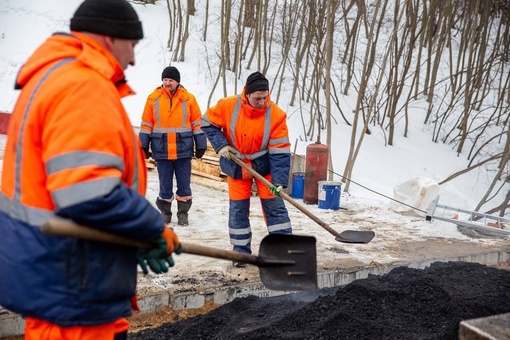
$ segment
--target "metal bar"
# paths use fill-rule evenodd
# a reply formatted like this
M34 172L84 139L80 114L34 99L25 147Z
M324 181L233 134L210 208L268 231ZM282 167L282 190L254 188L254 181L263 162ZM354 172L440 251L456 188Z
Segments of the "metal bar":
M440 217L435 217L433 218L442 221L453 223L460 226L470 228L477 230L483 231L500 236L510 236L510 230L501 229L492 227L488 227L474 222L468 222L455 219L446 218Z
M465 226L474 227L480 227L480 224L473 224L476 222L471 222L475 217L479 217L483 218L483 224L487 225L487 220L492 220L497 221L498 226L501 228L503 227L503 223L510 223L510 219L498 216L491 215L475 211L467 210L462 209L445 205L438 204L439 196L438 196L430 203L426 219L428 222L434 218L440 220L451 222L461 225ZM437 208L452 211L457 213L461 213L468 214L470 222L466 222L459 219L453 219L442 217L436 216L435 213ZM486 228L495 229L492 227L484 227Z

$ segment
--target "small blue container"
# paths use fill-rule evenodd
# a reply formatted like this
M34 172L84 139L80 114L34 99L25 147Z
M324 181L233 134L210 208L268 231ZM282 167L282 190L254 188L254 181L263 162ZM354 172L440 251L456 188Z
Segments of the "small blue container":
M291 197L299 199L303 199L304 191L304 181L305 173L303 172L295 172L297 173L293 173L292 190Z
M324 209L328 209L337 210L340 208L341 184L341 182L325 181L318 181L318 208Z

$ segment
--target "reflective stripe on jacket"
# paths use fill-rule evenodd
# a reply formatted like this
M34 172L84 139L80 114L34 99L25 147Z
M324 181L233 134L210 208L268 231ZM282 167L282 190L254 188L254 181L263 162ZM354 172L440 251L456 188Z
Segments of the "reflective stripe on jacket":
M139 136L143 148L147 148L151 147L152 152L152 156L155 160L162 159L174 160L180 158L193 157L194 153L194 144L196 144L196 149L207 149L206 138L200 127L201 113L195 97L179 84L175 94L172 96L168 89L161 87L156 88L148 97L142 117L142 121Z
M287 186L290 167L290 146L285 112L268 98L265 107L261 109L257 109L250 106L243 90L242 94L221 99L216 105L208 109L201 122L202 129L217 153L224 146L229 145L235 149L239 158L252 166L254 170L263 176L271 174L274 185ZM231 177L237 179L249 177L238 164L221 157L220 164L222 171Z
M93 325L110 322L131 314L130 301L135 292L137 270L136 249L76 239L46 236L37 229L44 221L58 217L70 218L76 222L147 241L155 240L163 230L164 224L157 210L145 200L146 172L143 153L120 98L133 92L125 82L122 67L114 57L93 39L76 31L72 34L54 34L40 46L22 67L16 81L16 88L22 89L11 117L3 165L0 196L0 301L1 305L20 314L45 320L62 326Z

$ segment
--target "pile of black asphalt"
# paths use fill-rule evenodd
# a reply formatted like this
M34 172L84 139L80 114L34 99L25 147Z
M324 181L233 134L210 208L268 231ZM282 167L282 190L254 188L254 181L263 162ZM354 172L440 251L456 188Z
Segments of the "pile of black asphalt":
M128 335L128 339L405 339L457 339L460 321L510 312L510 271L474 263L458 262L435 262L429 267L422 269L399 267L384 275L378 276L372 275L365 279L361 279L339 288L322 289L314 292L304 292L269 298L248 297L236 299L206 314Z

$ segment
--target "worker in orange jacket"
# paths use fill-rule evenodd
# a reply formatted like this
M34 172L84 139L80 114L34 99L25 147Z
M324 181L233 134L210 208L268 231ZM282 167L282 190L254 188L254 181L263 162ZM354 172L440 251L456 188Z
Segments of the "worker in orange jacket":
M184 226L188 225L188 213L192 204L192 193L190 184L191 176L191 157L201 158L207 149L206 138L200 127L201 114L199 106L194 96L180 84L180 73L176 67L168 66L161 72L162 85L158 87L148 96L142 117L142 121L139 134L139 138L147 158L151 157L156 161L160 186L159 193L155 203L162 213L166 223L170 223L172 215L171 206L173 200L177 199L177 211L178 225ZM177 189L174 196L173 183L174 174L177 182Z
M242 94L221 99L216 105L208 109L206 113L202 118L202 129L217 153L221 155L220 166L223 172L228 175L229 205L229 229L230 241L235 251L251 254L251 242L252 234L249 219L249 212L252 183L255 180L269 234L292 234L292 229L288 213L283 200L279 195L279 190L287 186L290 167L290 146L285 112L270 100L269 83L265 76L258 71L249 75ZM259 180L254 178L251 174L230 159L231 152L233 153L257 172L275 185L275 188L269 189ZM244 267L244 263L234 262L234 266Z
M177 236L164 222L158 211L145 198L147 179L143 151L121 102L122 97L134 93L126 83L124 69L135 63L134 47L143 36L142 25L133 7L125 0L84 0L70 21L71 33L57 33L50 37L38 48L21 68L16 79L16 88L22 90L11 116L3 164L0 193L0 305L26 317L25 339L126 339L129 322L124 318L132 314L136 300L137 260L144 271L164 272L173 265L172 252L179 252L180 245ZM153 248L145 250L72 238L48 236L40 232L39 226L50 219L66 219L95 228L153 243Z

